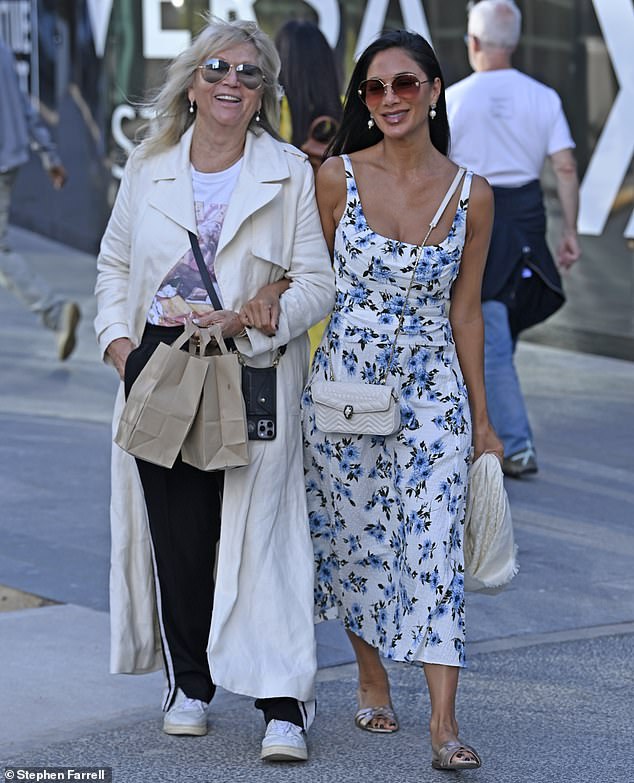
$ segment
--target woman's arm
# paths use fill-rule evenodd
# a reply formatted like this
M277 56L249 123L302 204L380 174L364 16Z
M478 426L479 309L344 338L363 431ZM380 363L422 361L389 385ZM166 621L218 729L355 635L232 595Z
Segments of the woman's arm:
M467 216L466 237L459 274L453 286L450 313L450 319L459 362L468 391L473 433L474 461L484 452L493 452L502 460L503 447L490 423L487 410L483 368L484 340L484 331L481 307L481 291L483 274L490 240L493 218L493 198L491 189L483 178L475 176L472 183Z
M285 277L261 288L255 296L244 304L239 312L240 321L244 327L251 327L259 329L266 335L272 336L277 332L280 310L280 297L290 286L290 280Z
M334 239L336 227L342 216L346 200L346 189L345 172L342 160L336 157L326 159L318 171L316 181L316 196L323 233L332 259L334 250Z
M131 206L132 200L130 194L134 152L128 161L112 212L103 237L97 262L97 277L95 291L97 302L97 314L94 325L102 356L106 362L113 364L119 375L123 378L123 369L128 355L134 346L130 338L128 325L127 308L129 277Z
M307 160L291 155L289 159L291 164L291 181L288 186L291 190L287 195L296 207L293 220L292 241L287 247L288 257L284 261L289 288L280 299L280 312L275 333L270 337L258 329L249 330L247 338L238 344L239 350L248 357L276 349L305 332L308 328L322 319L331 311L334 300L334 278L315 200L312 170ZM278 230L274 225L270 230Z

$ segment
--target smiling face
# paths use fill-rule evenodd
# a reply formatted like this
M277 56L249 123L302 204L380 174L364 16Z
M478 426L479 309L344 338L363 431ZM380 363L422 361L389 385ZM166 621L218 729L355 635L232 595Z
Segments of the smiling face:
M365 79L377 78L388 84L399 74L414 74L421 82L418 91L406 99L401 97L388 87L376 106L371 106L371 113L379 130L388 138L401 138L420 130L428 121L428 115L430 104L437 102L441 88L440 79L428 81L429 77L418 64L404 49L393 47L380 52L370 62Z
M262 87L250 89L241 83L233 66L225 77L213 84L205 81L199 68L194 75L192 85L188 90L189 101L195 101L197 106L197 123L201 123L211 129L218 129L218 126L235 129L236 134L244 135L251 120L260 107L262 99ZM235 66L244 63L257 65L257 51L253 44L245 42L210 53L206 60L212 58L221 59Z

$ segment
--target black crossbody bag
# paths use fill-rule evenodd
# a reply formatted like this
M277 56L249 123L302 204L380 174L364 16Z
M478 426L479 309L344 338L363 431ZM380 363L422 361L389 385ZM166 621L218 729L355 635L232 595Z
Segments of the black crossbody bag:
M238 354L242 369L242 392L245 402L248 436L249 440L273 440L276 436L277 426L276 379L278 362L286 350L286 346L281 347L272 366L261 368L247 365L238 351L232 338L227 338L225 342L228 348ZM202 279L214 309L223 310L222 305L214 288L209 272L202 256L197 236L190 230L189 235L191 247Z

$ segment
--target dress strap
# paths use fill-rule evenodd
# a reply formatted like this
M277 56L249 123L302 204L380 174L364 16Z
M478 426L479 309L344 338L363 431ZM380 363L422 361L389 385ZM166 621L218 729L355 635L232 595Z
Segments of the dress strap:
M467 202L469 197L473 176L473 171L469 171L466 172L460 196L460 202Z
M358 191L350 158L347 154L341 154L341 158L343 162L346 180L347 202L349 203L354 200L358 200Z
M465 173L465 168L459 168L440 205L430 224L429 231L425 239L425 242L431 232L432 229L435 228L442 216L449 202L457 189L461 179Z

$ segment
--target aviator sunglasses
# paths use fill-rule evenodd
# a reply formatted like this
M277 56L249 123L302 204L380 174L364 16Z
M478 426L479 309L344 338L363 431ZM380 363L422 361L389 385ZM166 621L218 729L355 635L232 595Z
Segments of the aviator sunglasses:
M208 60L203 64L197 67L201 70L203 79L210 84L214 84L219 82L226 78L232 69L234 69L238 80L243 86L250 90L259 89L266 80L265 75L259 67L253 64L245 63L235 64L229 63L221 59L213 58Z
M395 95L401 99L410 101L416 98L421 85L430 82L430 80L420 80L414 73L403 73L395 76L392 81L386 83L378 78L370 78L361 82L358 89L358 94L363 102L369 107L378 105L386 94L389 86Z

